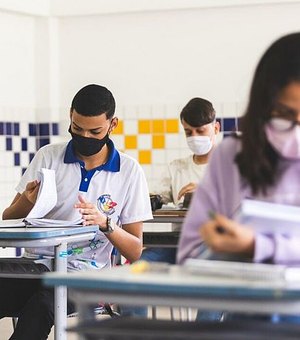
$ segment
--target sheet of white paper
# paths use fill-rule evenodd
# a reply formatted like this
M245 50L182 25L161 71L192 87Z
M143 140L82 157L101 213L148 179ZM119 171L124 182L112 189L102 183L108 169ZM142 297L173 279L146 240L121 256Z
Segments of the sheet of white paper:
M36 202L34 206L30 212L27 216L27 218L42 218L49 212L53 209L57 202L57 195L55 177L55 170L42 168L39 172L40 178L40 186Z
M0 226L1 228L14 227L25 227L25 223L24 223L23 219L10 219L6 220L1 220L0 222Z

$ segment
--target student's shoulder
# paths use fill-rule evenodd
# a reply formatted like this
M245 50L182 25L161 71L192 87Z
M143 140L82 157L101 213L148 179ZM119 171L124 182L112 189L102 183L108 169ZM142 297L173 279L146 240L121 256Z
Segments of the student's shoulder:
M52 156L57 156L63 153L64 155L67 145L67 143L66 142L62 142L60 143L54 143L43 146L39 149L37 153L42 154L49 156L54 155Z
M185 167L189 164L193 163L193 155L191 154L187 156L182 158L178 158L173 160L169 163L169 167L172 168L181 168L181 169Z
M231 160L235 158L236 154L241 150L241 141L239 136L237 135L233 135L231 136L225 137L216 147L213 153L212 158L219 158Z
M122 152L118 151L120 158L120 164L122 168L140 168L140 165L136 159L129 155Z

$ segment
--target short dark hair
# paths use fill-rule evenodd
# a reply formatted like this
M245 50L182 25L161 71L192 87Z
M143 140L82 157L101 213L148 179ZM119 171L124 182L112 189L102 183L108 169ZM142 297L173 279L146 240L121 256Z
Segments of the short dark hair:
M93 84L89 84L79 90L74 97L72 101L71 108L71 113L74 109L78 113L84 116L97 116L105 113L107 118L108 119L112 118L115 112L115 100L111 92L105 87L99 85Z
M197 127L213 122L215 119L215 111L213 107L212 103L205 99L196 97L192 99L185 105L180 114L180 120L185 122L193 127Z
M265 130L265 126L278 102L278 97L283 89L293 81L300 82L300 33L293 33L282 37L273 43L266 51L260 60L255 71L251 88L248 106L244 115L241 120L241 134L242 147L241 152L237 155L236 160L240 173L251 186L253 193L266 192L267 187L273 185L276 179L279 155L271 146L266 137Z

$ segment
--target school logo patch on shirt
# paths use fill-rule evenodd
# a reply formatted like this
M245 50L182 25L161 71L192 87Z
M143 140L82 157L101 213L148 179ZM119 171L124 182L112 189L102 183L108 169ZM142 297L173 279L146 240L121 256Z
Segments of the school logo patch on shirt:
M99 210L100 210L107 215L110 215L114 213L115 211L114 207L118 204L111 199L111 195L107 194L102 194L97 200L97 205Z

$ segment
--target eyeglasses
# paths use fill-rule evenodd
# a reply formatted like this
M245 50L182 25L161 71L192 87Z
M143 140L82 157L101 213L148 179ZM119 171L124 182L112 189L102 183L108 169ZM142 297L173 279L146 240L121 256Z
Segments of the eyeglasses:
M281 118L274 117L269 120L269 126L274 130L280 132L287 132L292 130L296 125L300 125L300 122L298 121Z
M269 122L269 126L274 130L281 132L286 132L292 130L295 126L300 125L299 121L294 118L298 116L298 111L280 103L278 103L273 111L273 117L270 118Z

